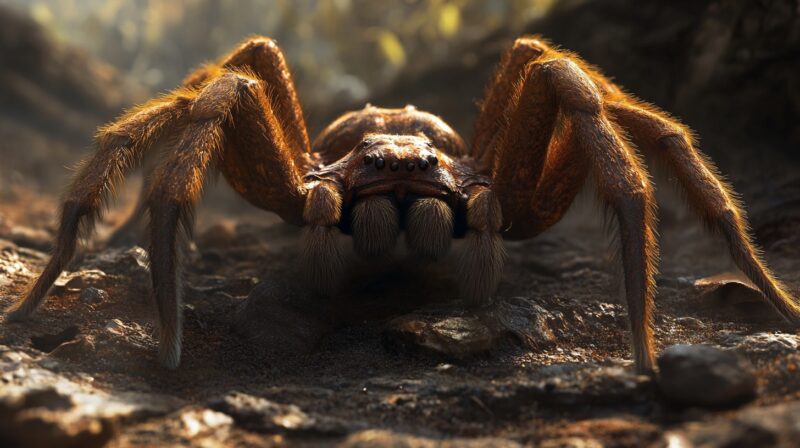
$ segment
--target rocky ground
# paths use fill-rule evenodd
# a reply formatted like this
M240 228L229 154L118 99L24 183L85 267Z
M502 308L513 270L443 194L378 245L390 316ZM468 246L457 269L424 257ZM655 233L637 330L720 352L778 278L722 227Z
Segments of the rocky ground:
M197 236L187 263L183 362L176 372L157 367L146 250L133 244L107 248L105 242L131 209L137 189L134 181L57 283L44 307L29 322L9 324L0 317L0 446L262 446L266 445L421 446L794 446L800 438L799 333L782 322L732 266L721 241L708 236L666 187L669 179L658 178L662 254L655 323L660 375L654 379L632 374L628 343L627 317L601 214L588 191L562 223L533 241L508 244L509 263L494 306L478 310L461 309L455 299L450 261L426 266L403 254L379 264L354 261L349 284L336 299L322 299L304 291L295 263L302 231L279 222L274 216L251 209L220 186L200 208ZM686 117L746 201L755 236L771 266L795 293L800 293L800 186L795 155L797 91L788 74L795 73L796 58L782 58L798 48L798 15L781 14L794 0L749 1L675 2L681 7L665 12L660 1L631 8L631 0L600 0L557 10L550 19L530 27L587 56L636 93ZM106 108L96 108L70 132L43 128L10 109L1 118L0 152L8 161L0 172L0 309L12 303L47 262L63 169L90 143L80 139L85 122L108 118ZM482 61L494 62L509 36L495 36L473 54L401 82L391 96L376 99L375 103L413 102L442 114L467 136L472 104L488 71ZM75 103L44 87L69 81L71 73L52 70L19 101L34 116L51 117L48 97L70 110ZM105 92L111 75L87 80ZM752 108L729 107L719 116L720 104L750 104ZM128 104L136 94L113 100Z
M677 215L661 228L665 251L659 282L656 334L660 349L676 344L708 344L719 349L672 347L660 359L662 377L657 381L632 374L627 341L627 315L615 292L616 278L606 259L608 245L593 206L579 206L566 221L536 240L508 245L509 262L496 305L484 310L461 310L451 302L454 288L448 274L448 263L423 267L401 255L382 266L355 265L351 285L339 298L327 301L308 295L294 278L300 231L263 214L206 226L198 237L188 268L185 311L185 353L179 370L172 372L157 367L146 253L140 246L99 249L80 256L60 279L45 306L31 322L0 325L2 385L0 439L19 446L236 445L275 445L430 446L438 444L577 446L692 446L789 445L800 436L800 395L798 337L760 301L760 295L730 272L719 242L706 237L689 216ZM0 306L8 306L45 263L50 214L34 213L3 232L0 241ZM798 285L796 241L774 245L768 253L771 263L796 292ZM209 212L200 221L218 222Z

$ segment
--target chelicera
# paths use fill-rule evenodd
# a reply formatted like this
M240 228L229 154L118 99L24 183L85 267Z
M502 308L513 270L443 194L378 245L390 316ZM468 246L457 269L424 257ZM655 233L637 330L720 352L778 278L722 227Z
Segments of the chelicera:
M79 227L92 225L109 191L158 141L168 141L171 147L156 168L141 204L150 214L150 258L160 337L159 360L165 367L176 368L181 357L181 243L192 231L192 210L200 197L204 179L220 171L235 191L257 207L275 212L287 222L307 227L302 266L314 288L332 293L340 282L345 260L336 242L340 233L350 234L356 251L364 257L379 257L394 249L398 233L405 232L410 250L424 258L439 260L448 250L453 237L466 240L455 274L463 301L476 307L490 303L504 267L503 239L531 239L560 220L586 182L590 182L617 220L634 361L639 372L653 369L652 310L657 253L653 188L639 153L648 153L676 177L690 204L712 229L725 237L736 265L760 288L769 303L789 321L800 324L800 305L769 271L748 235L744 211L711 162L696 148L688 128L655 107L630 96L574 54L554 48L537 37L521 37L507 51L487 89L469 146L440 118L414 108L386 109L369 106L342 116L310 143L290 72L278 46L268 38L251 38L217 63L196 70L176 91L137 107L98 131L98 150L82 165L65 197L53 255L42 274L8 315L12 321L27 317L39 306L75 251Z

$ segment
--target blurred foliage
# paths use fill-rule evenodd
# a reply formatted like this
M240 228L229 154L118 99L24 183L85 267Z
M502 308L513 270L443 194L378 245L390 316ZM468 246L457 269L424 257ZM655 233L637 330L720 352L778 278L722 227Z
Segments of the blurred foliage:
M402 72L421 70L452 52L500 28L516 30L530 20L543 15L555 0L406 0L389 2L369 0L0 0L0 2L24 10L59 39L86 49L155 90L167 90L178 84L188 71L205 61L219 57L248 35L261 34L276 38L286 53L304 102L312 109L333 101L358 101L389 83Z

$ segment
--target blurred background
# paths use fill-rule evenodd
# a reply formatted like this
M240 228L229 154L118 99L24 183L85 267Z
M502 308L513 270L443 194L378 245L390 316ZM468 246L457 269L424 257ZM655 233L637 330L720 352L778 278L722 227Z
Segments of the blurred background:
M331 101L364 101L374 89L389 85L399 73L410 66L423 70L434 61L448 57L461 43L474 42L496 29L519 29L527 22L545 13L553 0L476 1L472 0L406 0L394 2L379 2L364 0L190 0L168 1L140 0L47 0L41 1L3 0L0 4L5 3L28 15L58 41L80 47L151 89L159 91L174 88L193 67L227 52L247 35L262 34L275 38L289 57L304 103L313 108Z
M750 203L756 224L780 211L782 217L794 209L800 185L794 173L800 139L800 3L796 0L537 0L407 0L387 2L360 0L31 0L0 0L0 206L26 201L29 194L41 198L57 197L69 173L66 168L88 152L95 127L119 114L126 107L173 88L192 68L222 55L248 35L261 34L276 38L285 53L297 83L312 136L341 111L363 106L365 102L398 107L409 103L441 115L468 139L484 85L504 49L521 33L541 34L561 46L578 52L630 91L678 116L699 132L704 150L717 161ZM7 206L0 224L14 214ZM53 215L50 202L42 215ZM771 183L757 180L762 175L771 177Z

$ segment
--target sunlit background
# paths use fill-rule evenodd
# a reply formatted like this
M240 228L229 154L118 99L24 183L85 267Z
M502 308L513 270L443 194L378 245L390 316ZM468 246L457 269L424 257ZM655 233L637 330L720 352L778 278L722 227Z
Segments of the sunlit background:
M0 163L0 197L15 198L14 185L56 195L68 179L67 167L88 153L95 129L132 105L179 86L186 74L205 62L218 59L251 34L275 37L285 54L296 82L312 138L340 112L370 103L393 108L411 104L441 116L468 140L486 81L505 48L521 33L538 33L577 53L636 95L681 118L703 137L703 148L735 179L737 164L749 165L747 158L767 152L796 159L800 142L800 89L797 82L800 59L795 57L800 43L796 4L789 0L758 1L554 0L73 0L0 0L0 156L9 163Z
M372 92L390 84L402 72L423 70L450 53L501 28L511 32L545 13L554 0L406 0L389 2L365 0L80 0L0 0L28 14L58 40L84 49L140 82L152 91L163 91L176 86L188 71L205 61L219 57L247 35L260 34L276 38L289 59L304 104L312 110L334 100L349 102L364 100Z

